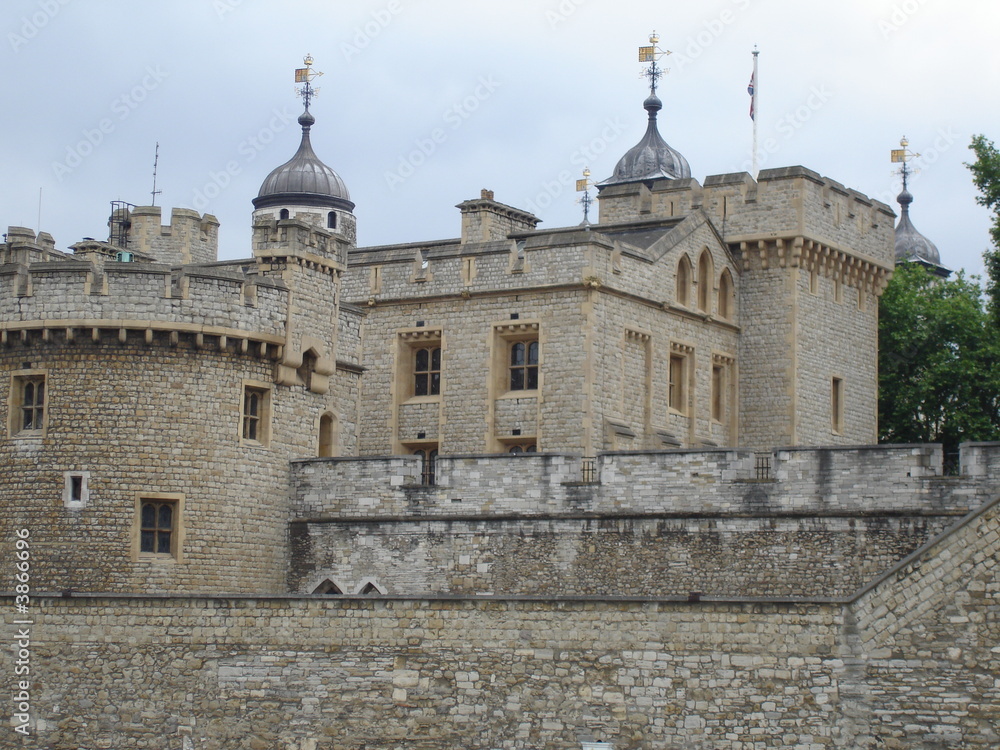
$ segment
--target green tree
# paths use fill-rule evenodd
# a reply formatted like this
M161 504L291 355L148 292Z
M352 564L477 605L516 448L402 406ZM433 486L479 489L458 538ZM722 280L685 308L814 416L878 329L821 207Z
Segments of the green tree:
M880 439L885 442L942 443L947 456L956 453L961 442L1000 440L1000 336L983 304L982 292L976 280L967 280L960 272L948 280L938 278L917 263L899 265L880 301L879 342L879 417Z
M1000 326L1000 154L992 141L988 140L982 135L975 135L969 148L976 154L976 162L966 163L973 175L973 181L980 193L976 201L991 210L993 224L990 231L993 247L985 252L983 256L987 275L986 290L989 300L989 308L994 325Z

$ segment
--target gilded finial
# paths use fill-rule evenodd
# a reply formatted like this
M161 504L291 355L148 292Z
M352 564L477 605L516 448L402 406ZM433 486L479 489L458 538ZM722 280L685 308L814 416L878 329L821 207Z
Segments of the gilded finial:
M669 69L662 69L657 64L658 58L671 54L670 50L663 50L658 47L659 37L655 30L649 36L650 46L639 46L639 62L645 63L649 62L649 67L641 74L650 80L650 86L651 96L655 96L656 92L657 81L664 73L669 72Z
M312 70L313 58L308 52L302 61L306 67L295 69L295 82L304 84L300 87L296 87L296 94L302 98L307 112L311 101L314 96L318 95L319 89L312 86L312 80L322 75L322 72Z

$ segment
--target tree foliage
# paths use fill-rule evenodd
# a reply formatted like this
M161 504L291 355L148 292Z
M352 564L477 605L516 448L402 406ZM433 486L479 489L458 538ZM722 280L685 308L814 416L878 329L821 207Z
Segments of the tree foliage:
M1000 326L1000 154L992 141L988 140L982 135L975 135L969 148L976 154L976 162L966 164L973 174L973 181L980 193L976 201L991 210L993 223L990 231L993 247L984 253L984 262L987 275L986 290L989 300L989 307L994 325Z
M879 342L879 412L880 440L887 442L942 443L947 454L957 452L960 442L1000 440L1000 334L985 308L978 283L959 274L949 279L939 279L917 263L899 265L880 301Z

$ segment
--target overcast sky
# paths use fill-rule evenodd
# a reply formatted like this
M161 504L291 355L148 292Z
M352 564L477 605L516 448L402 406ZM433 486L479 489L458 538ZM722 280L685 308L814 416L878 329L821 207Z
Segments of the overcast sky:
M279 3L262 0L7 0L3 16L2 149L0 224L37 228L41 190L41 225L62 249L86 236L106 240L109 200L149 204L155 142L160 144L157 206L196 208L221 220L220 254L224 258L249 257L251 201L268 172L291 157L300 139L292 73L308 52L321 72L312 139L317 154L343 177L357 206L359 245L372 245L456 237L461 223L456 204L491 188L499 201L537 213L546 228L578 224L582 215L572 183L588 165L596 181L609 177L619 157L644 133L646 86L636 52L655 28L671 72L661 82L660 133L689 160L694 178L750 169L751 135L747 89L755 43L759 48L759 122L762 169L800 164L893 206L900 187L888 154L906 134L920 170L911 184L913 223L939 247L944 265L980 273L990 217L977 203L967 167L969 138L978 132L1000 141L1000 69L997 42L1000 4L986 0L714 0L703 2L652 0L285 0Z

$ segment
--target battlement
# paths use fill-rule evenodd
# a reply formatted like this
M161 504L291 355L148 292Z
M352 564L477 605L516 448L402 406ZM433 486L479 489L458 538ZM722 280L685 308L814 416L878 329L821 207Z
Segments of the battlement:
M28 228L17 226L9 226L4 237L4 243L0 245L0 264L27 264L37 262L44 262L61 259L67 257L65 253L56 250L54 238L48 232L40 232L36 235L34 231Z
M219 221L210 214L201 215L197 211L180 208L172 209L170 223L164 226L161 222L162 209L158 206L135 206L129 213L128 250L154 258L157 262L173 265L214 262L217 258Z
M762 170L756 182L747 172L707 176L703 186L693 179L667 180L612 185L601 188L599 197L601 222L606 223L663 217L684 216L701 208L730 244L745 243L800 237L817 245L850 254L889 269L893 266L894 213L889 206L801 166Z
M779 448L769 454L742 450L603 452L585 466L582 457L565 454L511 454L438 456L434 486L421 485L421 459L416 456L399 456L301 460L292 463L293 515L300 518L453 517L578 517L582 515L778 515L961 514L987 500L997 490L996 470L1000 465L1000 443L972 443L961 446L962 475L944 478L940 445L887 445L826 448Z
M253 236L252 245L254 256L263 259L296 257L305 263L342 271L346 267L349 242L335 232L299 218L289 219L272 219L257 217L253 224Z
M157 330L205 334L273 343L276 347L284 341L284 319L287 313L288 292L282 280L244 272L246 262L176 268L161 264L105 261L101 264L68 258L59 261L0 266L0 324L5 340L14 332L26 340L30 332L37 331L48 341L48 331L82 329Z

